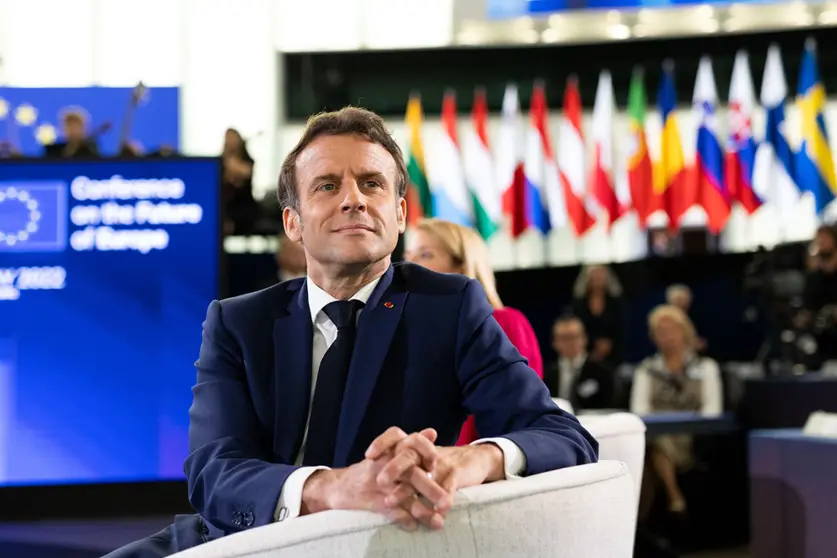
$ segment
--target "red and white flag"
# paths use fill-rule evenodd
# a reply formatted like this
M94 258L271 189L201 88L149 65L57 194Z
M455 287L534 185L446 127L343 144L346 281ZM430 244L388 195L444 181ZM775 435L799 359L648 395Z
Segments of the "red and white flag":
M581 124L582 117L580 96L576 77L571 77L568 81L564 96L563 111L560 122L558 141L558 165L566 208L566 213L575 233L579 237L585 234L594 224L594 220L588 211L585 202L586 193L585 178L587 172L585 164L585 148Z
M591 192L601 213L607 220L608 228L625 213L625 200L621 200L616 189L614 162L613 127L615 105L611 74L607 71L602 71L599 78L592 119L592 136L594 151L590 181Z

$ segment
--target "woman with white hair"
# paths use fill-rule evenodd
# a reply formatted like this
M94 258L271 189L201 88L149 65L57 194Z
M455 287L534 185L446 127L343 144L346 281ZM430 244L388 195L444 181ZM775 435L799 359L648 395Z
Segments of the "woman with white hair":
M600 362L607 362L614 366L621 365L623 356L622 351L624 320L621 300L622 290L620 283L611 269L602 265L593 265L583 267L574 285L572 313L580 319L584 325L588 340L587 352L592 360Z
M692 322L679 307L671 305L660 305L652 311L648 319L650 336L658 349L657 354L644 360L636 370L631 393L631 412L642 415L664 412L694 412L706 416L718 416L723 410L721 376L717 362L710 358L697 356L695 349L697 338ZM674 513L685 512L686 503L677 481L677 473L691 468L693 464L692 439L687 435L666 435L654 438L649 445L649 463L656 478L662 484L668 498L669 508ZM643 509L649 509L654 495L654 484L650 474L647 484L643 478Z

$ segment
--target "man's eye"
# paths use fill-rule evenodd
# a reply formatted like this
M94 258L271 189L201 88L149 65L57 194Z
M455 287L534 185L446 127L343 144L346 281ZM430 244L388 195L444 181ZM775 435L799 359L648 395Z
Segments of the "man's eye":
M337 187L332 183L327 183L320 186L320 189L323 190L330 191Z
M363 184L367 187L371 187L373 188L380 187L380 186L379 182L370 180L371 181L367 181Z

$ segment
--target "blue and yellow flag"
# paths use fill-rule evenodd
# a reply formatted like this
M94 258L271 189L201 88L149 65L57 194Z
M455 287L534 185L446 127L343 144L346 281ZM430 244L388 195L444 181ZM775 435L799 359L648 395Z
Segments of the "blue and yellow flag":
M664 69L659 88L657 103L663 125L660 146L660 155L654 166L653 189L669 218L669 228L674 229L678 228L680 219L693 204L697 202L697 191L693 173L686 167L677 118L675 111L677 99L674 78L674 69L672 61L668 60L664 64Z
M800 70L797 97L802 129L802 143L796 158L796 182L803 191L812 192L816 201L816 210L819 215L834 200L837 193L837 180L835 173L834 161L830 150L824 117L826 101L826 93L820 78L816 54L816 46L813 39L809 39L806 43Z

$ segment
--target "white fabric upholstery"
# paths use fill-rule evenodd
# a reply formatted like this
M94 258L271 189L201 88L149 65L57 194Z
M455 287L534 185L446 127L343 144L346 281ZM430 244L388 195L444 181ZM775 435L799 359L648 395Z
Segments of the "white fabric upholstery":
M565 411L571 413L575 413L572 404L567 400L560 398L552 398L553 402L561 409Z
M517 480L499 482L460 490L442 530L408 533L392 525L381 515L365 512L333 511L314 514L240 533L176 554L175 558L362 558L420 558L433 557L484 558L520 556L532 558L631 558L634 533L631 520L634 504L633 486L625 464L612 461L603 461L596 464L574 467Z
M640 491L644 466L646 439L645 435L646 427L641 418L637 415L625 412L616 412L608 415L593 414L589 415L582 414L577 417L582 425L599 443L599 457L603 460L616 460L625 463L634 482L635 494L634 524L638 513Z

